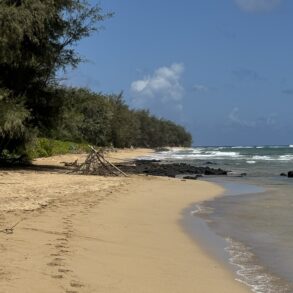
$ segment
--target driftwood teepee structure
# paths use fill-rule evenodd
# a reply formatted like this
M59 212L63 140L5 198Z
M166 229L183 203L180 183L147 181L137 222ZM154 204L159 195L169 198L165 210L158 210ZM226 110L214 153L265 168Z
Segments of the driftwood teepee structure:
M118 176L122 175L126 177L127 177L127 174L126 174L116 166L112 163L105 159L103 149L97 150L92 146L88 146L91 150L86 159L85 162L77 166L75 170L72 172L75 172L81 174L94 175L113 176Z

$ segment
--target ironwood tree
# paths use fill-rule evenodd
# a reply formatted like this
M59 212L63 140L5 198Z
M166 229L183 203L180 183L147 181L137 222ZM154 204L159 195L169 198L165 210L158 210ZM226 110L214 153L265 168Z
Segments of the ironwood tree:
M57 86L56 74L59 70L63 70L69 66L76 67L82 60L74 46L82 39L90 35L101 28L100 23L113 15L109 13L104 13L99 5L92 5L88 0L0 0L0 121L0 157L4 151L17 152L21 149L25 151L25 144L28 140L33 129L42 128L50 129L57 120L63 101Z

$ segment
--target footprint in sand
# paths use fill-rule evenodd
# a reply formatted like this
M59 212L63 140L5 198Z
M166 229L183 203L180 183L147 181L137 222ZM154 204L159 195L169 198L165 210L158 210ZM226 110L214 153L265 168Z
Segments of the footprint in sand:
M66 248L66 245L61 244L57 244L56 246L55 244L55 248L59 249L60 248Z
M59 238L55 240L60 241L64 241L68 242L68 239L64 238Z
M62 266L62 261L65 259L59 258L55 258L55 259L47 264L49 266L55 267L58 266Z
M72 270L66 269L58 269L58 272L63 273L67 273L72 272Z
M61 266L63 265L58 262L56 262L52 261L52 262L46 264L49 266L55 267L57 266Z
M59 257L60 255L60 253L52 253L54 254L50 254L50 256L55 257Z
M77 281L71 281L70 284L71 287L78 288L84 287L85 286L81 283Z
M52 275L51 277L55 279L62 279L63 277L63 275Z

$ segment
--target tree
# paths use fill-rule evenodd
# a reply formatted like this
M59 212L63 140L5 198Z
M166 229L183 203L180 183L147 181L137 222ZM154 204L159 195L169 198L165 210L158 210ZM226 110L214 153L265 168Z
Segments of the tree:
M92 7L87 0L1 0L0 5L0 81L1 86L9 89L18 94L24 94L33 87L42 88L55 81L56 73L59 69L64 69L69 65L75 67L81 60L74 47L76 43L93 32L99 29L98 23L111 16L109 13L103 14L101 8L97 5Z
M110 144L111 140L111 123L113 114L110 103L106 96L96 93L94 93L86 89L76 89L72 88L70 89L62 89L65 102L62 110L63 114L58 131L57 138L67 139L75 141L84 141L95 145L106 146Z
M0 158L2 158L6 155L5 152L9 152L12 154L17 153L21 155L25 155L25 143L31 135L32 131L29 131L26 125L26 121L29 117L29 112L24 108L23 102L21 98L15 98L13 101L10 97L10 93L6 90L0 90Z
M109 13L104 13L99 5L92 5L86 0L0 0L0 88L9 93L5 97L5 104L13 105L15 116L23 118L22 123L24 128L30 127L51 128L62 108L62 99L54 87L57 83L56 76L57 71L64 69L68 66L76 67L82 60L74 47L77 42L101 28L100 23L113 15ZM15 140L15 150L19 143L23 145L27 139ZM21 105L17 102L19 96L23 98ZM2 133L0 133L0 141L5 140ZM4 148L6 144L0 143L0 150Z
M118 95L113 95L109 97L109 101L110 101L113 114L112 117L113 117L111 125L111 131L112 133L111 138L112 144L116 147L124 148L125 147L137 146L138 142L138 138L140 134L139 121L136 116L134 111L130 110L123 99L123 91Z

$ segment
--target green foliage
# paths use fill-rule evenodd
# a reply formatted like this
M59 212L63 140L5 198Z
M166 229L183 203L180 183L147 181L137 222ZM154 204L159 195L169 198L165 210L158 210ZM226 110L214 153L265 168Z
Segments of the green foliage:
M85 0L1 0L0 6L0 85L12 90L22 95L27 92L34 92L34 89L44 88L49 83L55 80L55 74L57 70L62 69L69 65L75 67L81 60L73 46L83 38L88 36L93 32L99 29L98 23L111 16L111 14L103 14L101 9L98 5L94 6Z
M114 146L121 148L126 147L137 146L137 139L140 134L139 123L140 123L136 116L134 111L130 111L128 107L123 100L122 94L121 92L118 96L113 95L108 97L110 102L112 111L111 132L111 141Z
M10 152L12 155L16 153L23 155L26 153L27 142L29 141L32 136L33 132L32 130L28 128L26 124L29 117L29 113L26 109L23 104L22 98L12 98L11 94L8 90L0 89L0 157L7 156Z
M128 147L150 147L173 146L190 146L192 139L190 134L182 127L170 121L156 118L147 111L142 110L138 111L132 110L126 105L123 99L122 92L118 95L104 95L91 92L86 89L63 88L63 100L66 101L62 110L63 113L58 131L54 137L60 139L66 139L80 142L85 141L95 145L103 146Z
M103 95L92 92L86 89L66 89L62 89L64 105L62 109L61 121L60 122L59 133L56 134L58 138L64 138L76 141L87 141L94 145L105 146L110 144L111 138L111 122L113 114L111 110L111 103Z
M71 153L83 153L88 151L89 149L87 145L85 144L71 142L65 141L56 140L44 138L38 138L31 144L29 149L28 150L28 154L31 159L41 157L46 157L55 155L59 155Z
M64 105L61 111L63 113L60 122L57 132L53 133L53 137L60 139L65 139L77 141L85 141L95 145L104 146L112 145L116 147L129 147L134 146L153 147L165 145L189 145L191 142L191 136L183 137L187 134L184 129L177 126L172 122L163 120L150 115L148 111L135 111L130 109L125 103L121 94L117 95L106 95L92 92L86 89L63 88L59 90L62 94L62 98Z
M74 47L77 42L101 28L99 24L113 14L104 14L99 5L92 5L86 0L0 0L0 71L1 107L0 111L2 115L0 123L0 158L3 152L22 154L26 152L26 146L29 141L33 129L37 129L44 133L51 135L52 131L58 127L63 103L63 97L57 86L56 72L69 66L75 67L81 60Z
M141 110L136 112L136 116L138 117L140 128L140 135L137 142L138 146L150 147L155 148L155 147L174 146L182 146L187 147L191 145L192 141L192 136L182 126L178 125L171 121L163 119L159 119L149 113L149 111Z

